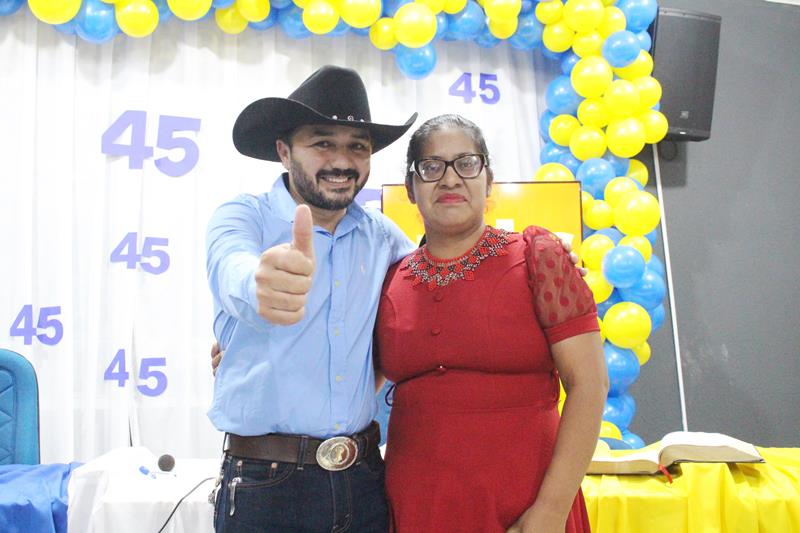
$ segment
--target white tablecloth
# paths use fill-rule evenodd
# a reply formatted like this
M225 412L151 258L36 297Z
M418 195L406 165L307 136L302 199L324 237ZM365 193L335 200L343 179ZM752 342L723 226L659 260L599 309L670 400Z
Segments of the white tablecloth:
M75 533L157 533L178 501L203 479L213 478L204 482L182 502L164 530L164 532L213 533L213 506L207 501L220 469L220 459L177 459L172 474L156 474L152 477L140 471L140 465L151 471L158 471L157 463L158 457L144 447L116 449L74 470L69 483L68 530Z

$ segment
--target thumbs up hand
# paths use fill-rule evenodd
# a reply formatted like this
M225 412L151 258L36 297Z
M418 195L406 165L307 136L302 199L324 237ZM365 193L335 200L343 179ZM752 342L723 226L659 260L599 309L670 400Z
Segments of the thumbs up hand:
M312 283L312 277L315 267L315 255L313 247L313 223L309 206L299 204L295 213L292 242L277 245L268 249L262 253L259 266L255 273L258 314L271 323L282 325L289 325L297 323L304 317L306 299Z

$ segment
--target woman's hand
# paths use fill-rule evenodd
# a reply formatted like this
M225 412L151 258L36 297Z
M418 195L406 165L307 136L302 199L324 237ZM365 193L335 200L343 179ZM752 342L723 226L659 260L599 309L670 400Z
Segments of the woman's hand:
M212 346L211 353L211 358L212 374L215 376L218 367L224 354L220 349L219 343L215 342Z
M507 533L562 533L565 531L566 517L557 513L550 512L534 504L523 513L520 517L507 531Z
M572 247L571 243L563 239L560 239L564 251L568 253L571 261L576 267L582 276L585 277L589 271L586 268L577 266L579 261L579 257L576 253L572 251Z

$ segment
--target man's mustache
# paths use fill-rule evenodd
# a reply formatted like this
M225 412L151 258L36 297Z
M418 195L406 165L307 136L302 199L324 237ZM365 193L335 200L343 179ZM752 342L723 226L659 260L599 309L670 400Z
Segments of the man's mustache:
M328 177L345 177L349 179L357 180L360 176L358 172L354 169L332 169L334 170L319 171L316 175L317 180Z

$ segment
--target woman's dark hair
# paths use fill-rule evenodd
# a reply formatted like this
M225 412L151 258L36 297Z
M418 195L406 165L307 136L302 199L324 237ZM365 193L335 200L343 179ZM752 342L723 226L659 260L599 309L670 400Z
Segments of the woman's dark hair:
M434 132L449 128L461 129L471 137L480 152L486 156L486 170L489 183L493 182L493 174L489 163L490 159L488 150L483 133L479 127L471 121L459 115L453 114L444 114L432 118L423 123L412 135L409 143L407 152L405 184L410 188L413 182L414 170L414 162L420 158L423 146Z

